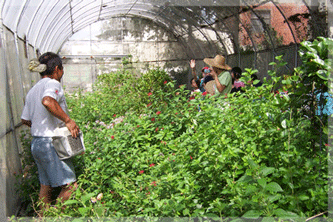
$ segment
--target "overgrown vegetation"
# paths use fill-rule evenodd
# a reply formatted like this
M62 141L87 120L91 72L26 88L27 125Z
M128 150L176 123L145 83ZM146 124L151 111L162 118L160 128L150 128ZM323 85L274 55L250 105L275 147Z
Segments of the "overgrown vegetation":
M44 214L51 217L65 216L76 217L136 217L140 216L159 217L238 217L252 218L265 217L293 218L310 217L327 211L328 174L327 149L330 145L327 139L327 121L315 113L318 101L312 96L327 86L328 74L331 70L331 62L327 48L332 45L332 40L321 38L313 42L302 42L300 53L304 65L295 69L295 73L286 80L275 76L275 70L269 73L272 78L261 87L257 88L246 85L246 92L242 94L230 95L226 98L217 98L199 94L193 99L188 99L188 91L181 87L175 89L174 84L163 70L152 70L140 77L136 77L124 71L100 76L93 93L77 93L67 97L72 117L76 120L84 134L87 153L76 158L79 187L72 198L66 202L67 207L62 214L59 209L52 208ZM37 202L37 180L35 168L29 168L22 182L21 193L23 200ZM255 70L247 69L243 79L246 83ZM281 93L288 85L288 94L273 93L282 83ZM30 156L25 156L24 164L32 165L33 161ZM271 63L277 68L285 63Z

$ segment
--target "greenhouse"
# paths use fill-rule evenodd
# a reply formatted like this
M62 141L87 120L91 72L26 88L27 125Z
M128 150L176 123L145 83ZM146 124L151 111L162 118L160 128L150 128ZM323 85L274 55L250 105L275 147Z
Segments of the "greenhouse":
M66 208L59 207L59 202L53 200L52 205L43 215L51 217L59 216L92 218L115 217L145 217L170 218L178 217L223 218L252 218L314 219L330 217L329 180L330 116L332 108L330 80L332 47L332 2L327 0L151 0L60 0L56 1L36 0L2 0L0 4L0 49L1 103L0 161L1 165L0 188L0 220L5 221L9 217L38 217L40 208L38 170L30 151L30 129L22 123L21 117L28 92L41 78L38 72L28 71L29 62L50 51L60 55L64 72L60 84L64 89L70 115L84 134L86 154L73 157L78 185L70 199L65 202ZM245 90L221 97L191 91L194 72L199 75L203 67L212 66L206 62L222 54L228 67L240 67ZM59 190L53 188L52 195L56 197ZM193 68L190 60L196 60ZM254 87L259 82L263 87Z

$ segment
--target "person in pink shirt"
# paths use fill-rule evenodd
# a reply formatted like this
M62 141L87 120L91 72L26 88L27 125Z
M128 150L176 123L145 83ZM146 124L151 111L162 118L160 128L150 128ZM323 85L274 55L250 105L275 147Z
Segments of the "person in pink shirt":
M240 81L239 79L241 78L241 74L242 72L241 68L237 67L234 67L231 69L232 83L233 81L231 93L236 92L241 91L241 88L245 86L244 82Z

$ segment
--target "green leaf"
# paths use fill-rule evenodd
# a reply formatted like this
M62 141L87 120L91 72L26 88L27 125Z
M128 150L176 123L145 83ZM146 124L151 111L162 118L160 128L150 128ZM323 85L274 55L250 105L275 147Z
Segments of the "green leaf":
M276 218L272 217L265 217L260 221L263 222L276 222Z
M97 216L101 217L104 216L105 212L105 210L108 208L104 207L96 207L98 208L94 208L95 213L96 211Z
M257 180L259 185L263 188L265 188L267 183L266 179L264 178L259 179Z
M325 62L317 55L315 55L315 59L311 60L320 66L324 66L325 64Z
M271 192L282 192L283 190L279 184L275 182L273 182L269 183L266 187L266 191L267 190Z
M289 187L292 189L294 189L294 185L292 183L288 183Z
M277 195L272 195L268 197L268 199L271 203L272 202L279 200L281 197L281 195L280 194L275 194Z
M71 204L81 203L79 201L75 200L68 200L64 202L64 205L73 205Z
M262 176L266 176L273 173L275 170L275 168L271 167L264 167L260 172Z
M292 83L291 82L288 78L287 80L282 80L282 84L288 85Z
M211 218L219 218L219 216L213 213L207 213L203 215L204 217Z
M256 192L257 190L256 186L252 185L248 185L246 188L246 194L249 195L247 194L252 194Z
M295 213L283 210L284 209L279 208L275 210L274 213L276 216L282 219L298 218L299 216Z
M87 214L86 216L87 212L91 209L86 207L81 207L79 208L78 209L78 210L82 217L83 215L83 217L87 216Z
M90 194L87 194L81 197L83 203L84 203L96 194L92 193L88 193Z
M244 175L240 178L239 178L237 182L246 183L253 181L253 178L251 176L244 174L246 175Z
M306 200L310 199L309 198L309 197L305 195L301 195L297 197L299 198L299 199L303 201Z
M258 164L253 161L252 159L248 159L248 162L251 168L255 169L258 168Z
M249 210L251 211L247 211L242 217L247 218L256 218L260 217L261 213L259 211L253 210Z
M328 71L324 70L318 70L316 73L318 77L326 81L328 80L328 75L329 75Z
M185 215L189 215L190 217L189 211L190 213L189 209L184 209L183 212L184 217Z

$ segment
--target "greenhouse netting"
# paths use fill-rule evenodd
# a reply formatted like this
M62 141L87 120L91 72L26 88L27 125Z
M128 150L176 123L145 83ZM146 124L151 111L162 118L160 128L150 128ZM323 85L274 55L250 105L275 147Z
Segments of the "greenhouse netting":
M22 157L23 153L21 131L27 129L21 122L21 115L24 105L25 97L31 88L40 78L39 73L31 73L27 68L29 60L36 58L48 51L54 52L60 55L64 64L65 74L61 84L68 93L80 89L84 92L91 92L98 76L122 69L128 69L135 75L146 72L152 68L161 67L179 85L190 87L189 82L192 76L189 63L192 58L198 62L196 68L205 66L203 59L219 54L225 56L227 64L232 67L249 68L258 70L257 74L260 80L269 79L268 72L273 69L271 62L276 62L276 57L280 55L285 64L276 71L279 76L292 74L295 67L301 66L301 59L298 52L302 41L311 41L320 36L330 38L332 26L331 1L323 0L278 0L224 0L184 0L180 1L168 0L62 0L55 1L36 0L5 0L0 2L0 45L1 103L0 161L1 165L0 190L1 220L9 216L18 215L22 206L16 185L20 183L22 172Z

